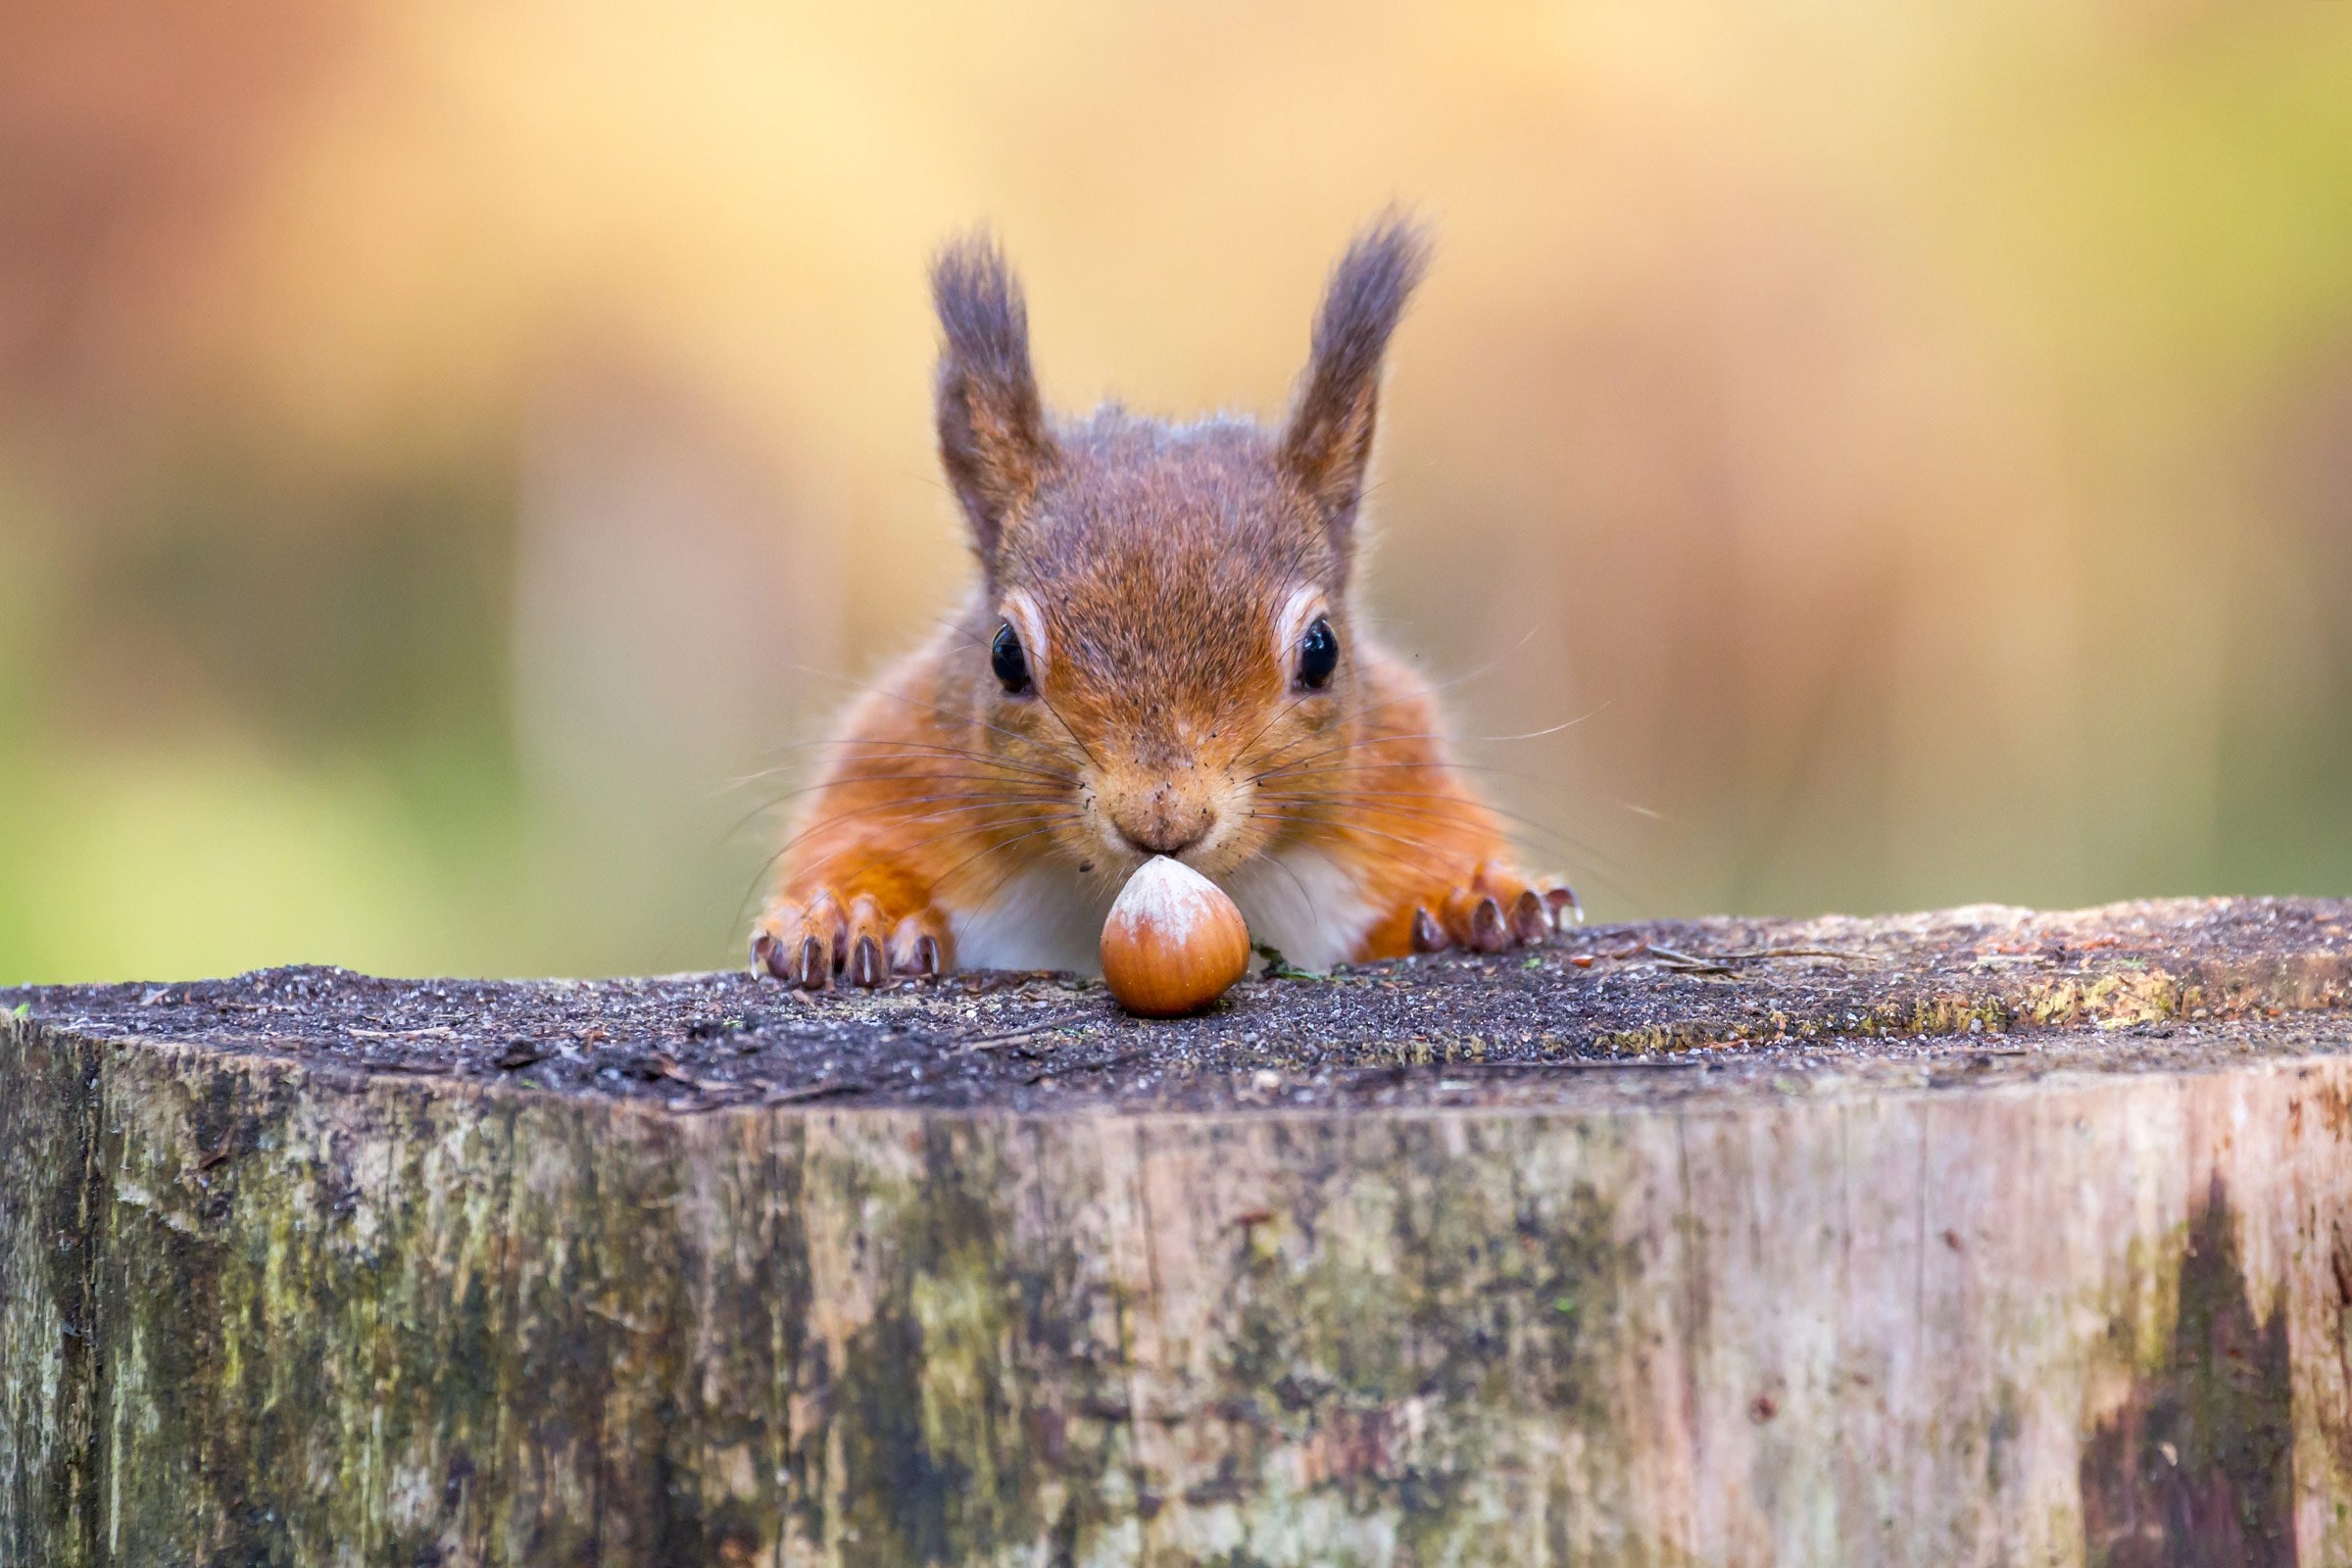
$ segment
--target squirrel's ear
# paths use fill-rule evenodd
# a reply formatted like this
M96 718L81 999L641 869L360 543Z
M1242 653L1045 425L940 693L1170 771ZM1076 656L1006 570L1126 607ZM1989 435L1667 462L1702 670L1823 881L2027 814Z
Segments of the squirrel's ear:
M993 564L1005 516L1034 494L1054 453L1030 361L1026 310L1020 286L992 238L982 230L946 246L933 261L930 285L945 339L936 376L936 415L943 466L973 528L981 560Z
M1359 232L1332 273L1313 329L1310 361L1282 444L1283 463L1320 508L1343 553L1351 545L1353 524L1371 451L1380 374L1387 344L1410 295L1428 269L1430 246L1423 226L1410 217L1392 208Z

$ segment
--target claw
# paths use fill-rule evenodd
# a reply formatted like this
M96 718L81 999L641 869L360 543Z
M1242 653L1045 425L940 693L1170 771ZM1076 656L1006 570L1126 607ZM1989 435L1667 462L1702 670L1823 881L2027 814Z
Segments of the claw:
M1511 931L1516 940L1525 944L1541 944L1553 929L1552 918L1542 896L1531 888L1522 892L1514 904L1511 913Z
M794 971L786 942L782 936L771 931L763 933L755 943L754 952L757 972L789 984L794 981Z
M1580 900L1572 887L1563 884L1549 887L1544 894L1544 900L1555 926L1563 929L1572 921L1582 923L1584 912Z
M1474 907L1470 919L1470 946L1483 953L1496 953L1507 945L1508 936L1500 904L1493 896L1483 898Z
M1415 952L1432 953L1444 951L1449 944L1441 926L1426 906L1416 907L1412 922L1412 942Z
M931 931L937 913L923 908L903 915L893 925L876 896L860 892L845 899L832 889L818 889L808 894L775 898L759 921L751 946L754 965L799 989L811 992L855 986L866 990L886 985L894 975L933 975L949 967L949 935Z
M902 919L890 937L886 956L891 972L902 976L926 977L937 974L941 967L940 945L936 937L926 930L921 916L911 914Z

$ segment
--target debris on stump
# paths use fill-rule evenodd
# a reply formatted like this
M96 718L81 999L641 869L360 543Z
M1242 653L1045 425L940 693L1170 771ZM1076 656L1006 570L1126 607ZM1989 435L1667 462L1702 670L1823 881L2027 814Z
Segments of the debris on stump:
M164 1562L1431 1563L2225 1561L2263 1563L2352 1559L2352 904L2183 900L2053 915L1991 906L1906 917L1584 927L1533 952L1428 957L1307 978L1270 966L1193 1018L1132 1018L1096 983L1048 974L970 974L810 996L733 974L595 982L398 981L302 968L205 982L0 990L0 1561L68 1565Z

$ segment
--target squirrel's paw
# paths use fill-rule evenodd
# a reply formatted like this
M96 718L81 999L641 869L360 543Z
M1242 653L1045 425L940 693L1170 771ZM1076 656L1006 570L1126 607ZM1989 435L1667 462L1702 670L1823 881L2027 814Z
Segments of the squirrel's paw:
M825 989L837 975L848 983L870 989L895 976L929 977L947 968L947 942L943 924L926 910L891 919L871 895L860 894L844 901L826 889L804 899L784 898L772 903L754 927L750 950L752 971L806 989Z
M1440 900L1415 907L1411 932L1413 951L1428 953L1458 947L1477 952L1495 953L1517 944L1534 945L1546 941L1552 933L1583 914L1574 889L1556 880L1530 881L1495 861L1479 864L1467 881L1447 891Z

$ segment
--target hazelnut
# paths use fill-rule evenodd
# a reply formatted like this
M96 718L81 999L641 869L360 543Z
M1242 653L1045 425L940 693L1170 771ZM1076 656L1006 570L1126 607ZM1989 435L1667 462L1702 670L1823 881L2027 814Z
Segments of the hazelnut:
M1247 971L1250 951L1246 922L1230 898L1206 878L1178 860L1154 856L1133 873L1110 909L1099 946L1102 970L1112 994L1126 1009L1145 1016L1169 1017L1196 1011L1214 1001Z

